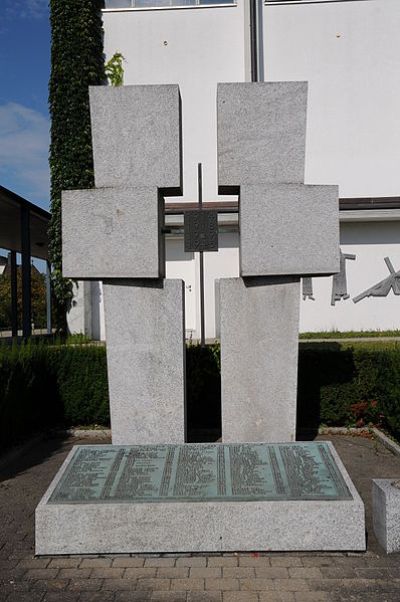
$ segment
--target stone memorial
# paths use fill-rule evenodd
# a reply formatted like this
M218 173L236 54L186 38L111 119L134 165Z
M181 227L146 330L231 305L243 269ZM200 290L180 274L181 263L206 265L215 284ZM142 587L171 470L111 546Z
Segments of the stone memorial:
M296 436L296 414L300 277L334 275L340 268L338 186L304 186L307 95L307 82L279 82L275 83L257 83L218 84L217 103L218 143L218 181L220 193L239 193L240 279L220 280L220 310L222 417L222 436L224 442L263 441L267 442L294 441Z
M365 550L364 506L331 442L294 442L296 419L296 391L300 277L334 272L339 265L337 188L303 185L306 105L306 83L273 84L231 84L218 87L220 187L225 191L240 191L241 255L241 278L220 280L223 443L185 444L185 388L184 293L182 280L164 280L163 197L181 190L181 126L178 86L130 86L118 89L92 88L90 98L96 188L92 190L65 191L62 201L64 274L74 278L103 280L111 421L113 445L74 446L36 510L36 554L51 554L255 551ZM186 245L199 251L218 247L217 215L203 211L189 215Z
M390 479L374 479L372 489L373 515L373 525L375 534L380 544L388 554L391 553L400 552L400 480Z
M73 449L36 511L36 554L124 553L143 552L186 552L252 550L364 550L365 544L363 504L331 443L307 443L289 444L203 444L136 446L78 446Z

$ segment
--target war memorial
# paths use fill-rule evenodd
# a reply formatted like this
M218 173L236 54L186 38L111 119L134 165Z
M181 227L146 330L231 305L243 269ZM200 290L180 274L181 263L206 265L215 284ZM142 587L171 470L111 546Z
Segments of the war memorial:
M365 551L364 506L331 442L295 442L300 279L338 273L340 269L338 200L337 186L304 185L307 84L300 82L219 84L217 96L218 139L217 144L219 192L240 195L240 278L219 281L220 307L222 402L222 443L185 443L185 338L183 281L165 279L164 240L164 197L182 191L182 158L180 93L177 85L102 87L90 88L95 189L64 192L63 197L63 275L79 279L101 279L104 284L112 445L74 446L36 510L36 555L156 552L293 551Z

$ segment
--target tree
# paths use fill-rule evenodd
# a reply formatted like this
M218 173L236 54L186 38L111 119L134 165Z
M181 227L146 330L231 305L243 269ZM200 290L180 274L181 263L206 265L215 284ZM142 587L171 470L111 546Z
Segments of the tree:
M55 321L59 329L66 331L66 315L72 296L72 282L62 277L61 216L61 191L67 189L90 188L94 185L88 86L101 84L105 82L101 12L104 0L50 0L50 17L52 37L51 54L51 72L49 86L49 105L51 120L50 167L51 181L51 208L52 216L49 228L49 252L52 265L52 282L56 305Z
M31 271L31 297L32 319L35 328L45 328L47 323L46 310L46 284L45 275L41 273L32 264ZM11 314L11 276L10 272L7 268L0 277L0 328L10 329L12 321ZM21 266L17 267L17 307L18 323L21 327L22 321L22 273Z

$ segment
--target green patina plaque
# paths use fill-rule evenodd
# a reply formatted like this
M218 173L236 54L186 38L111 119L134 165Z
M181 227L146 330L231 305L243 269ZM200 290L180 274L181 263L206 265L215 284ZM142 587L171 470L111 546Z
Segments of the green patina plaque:
M328 445L322 441L281 444L214 444L146 445L128 446L94 445L77 447L70 462L50 498L49 503L159 502L244 501L324 500L346 500L352 498Z

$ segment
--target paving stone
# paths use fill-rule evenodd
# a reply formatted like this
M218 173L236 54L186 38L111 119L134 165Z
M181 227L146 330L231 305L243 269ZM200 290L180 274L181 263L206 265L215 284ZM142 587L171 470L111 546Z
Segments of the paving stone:
M50 563L51 559L47 557L45 558L26 557L18 562L18 568L25 569L37 569L46 568ZM53 565L51 568L58 568Z
M296 602L329 602L332 598L329 593L325 592L313 592L307 591L309 592L298 592L294 593Z
M271 579L261 579L255 578L257 579L240 579L240 590L261 591L276 590L275 580Z
M148 579L144 578L137 581L137 589L150 590L169 590L171 581L170 579ZM175 588L179 590L185 589L183 587L177 588ZM180 580L172 580L176 582Z
M47 591L44 596L43 602L77 602L79 599L79 602L89 602L89 599L84 597L82 599L82 595L77 592L67 592L65 591L61 592L51 591ZM93 600L93 595L96 592L91 592L91 596L90 601L96 602L95 597ZM109 602L106 595L102 601Z
M7 602L38 602L44 600L44 593L35 592L31 592L27 593L17 592L19 593L14 593L10 594L7 598Z
M307 567L291 567L287 570L289 571L289 576L298 579L322 578L322 574L319 568Z
M256 592L244 591L232 591L230 592L223 592L223 602L258 602L258 595Z
M81 562L82 561L80 557L74 558L66 558L60 557L58 558L49 558L49 565L48 563L49 568L57 568L61 569L66 568L78 568L78 567Z
M129 579L121 578L119 579L104 579L102 586L102 590L110 591L114 591L116 592L120 590L135 590L137 585L137 579Z
M266 591L268 592L259 592L259 598L260 602L295 602L294 593L290 592Z
M186 579L173 579L171 582L171 589L179 591L180 590L192 591L193 590L204 590L204 579L196 578L188 578Z
M260 567L255 570L257 578L269 578L267 579L278 578L285 579L289 577L288 569L285 567Z
M179 567L206 567L207 565L207 558L198 556L200 557L194 556L196 557L181 557L176 559L176 566Z
M234 556L222 556L216 557L209 557L208 560L207 566L210 567L234 567L238 566L238 557Z
M364 567L359 568L354 568L355 576L356 577L368 579L383 579L388 578L391 576L396 577L395 575L390 575L389 569L381 567L382 568ZM400 573L396 576L400 578Z
M102 590L99 592L82 592L79 598L79 602L113 602L114 598L114 592L109 592Z
M112 562L112 566L118 568L139 568L144 566L145 560L144 558L136 557L117 557Z
M356 573L356 569L352 567L330 567L324 566L320 568L322 578L336 579L355 578L357 577Z
M145 567L174 567L176 562L175 558L146 558L145 561Z
M301 556L291 556L271 556L269 560L270 560L271 566L292 567L298 567L303 566L303 560Z
M136 568L127 568L124 574L124 578L129 579L147 578L151 578L156 577L157 568L145 567L140 567Z
M81 563L80 568L103 568L110 567L112 562L112 558L84 558Z
M277 591L305 591L310 589L308 582L304 579L300 579L291 578L287 579L276 579L274 580Z
M157 569L157 577L172 578L170 579L180 578L180 579L189 577L189 568L185 567L161 567Z
M98 570L108 570L106 569L102 569L80 568L64 568L59 571L58 577L64 579L85 579L92 575L94 578L96 575L91 571Z
M86 591L84 590L92 591L99 590L102 584L102 579L75 579L70 581L68 588L69 590L80 591Z
M175 592L163 591L155 592L143 590L138 590L134 592L121 591L116 593L115 602L186 602L186 592Z
M211 567L207 568L203 567L190 567L190 577L193 578L214 578L214 579L222 577L222 567ZM234 566L229 568L235 568Z
M317 556L307 557L301 557L302 563L305 567L332 567L332 566L334 559L329 555L330 556L315 557Z
M249 578L255 576L255 569L251 567L237 567L223 567L223 578Z
M58 569L49 569L43 568L45 569L31 569L27 570L25 576L27 579L31 579L35 580L40 579L55 579L58 574Z
M208 590L239 590L239 580L236 578L222 578L220 579L205 579L205 589Z
M187 602L222 602L222 593L218 591L208 591L206 592L188 592L187 597Z
M248 567L252 567L257 568L270 566L270 561L269 557L263 556L249 556L239 556L239 566Z
M124 574L125 569L121 568L107 567L103 568L96 568L92 569L92 573L91 577L96 578L121 578Z

